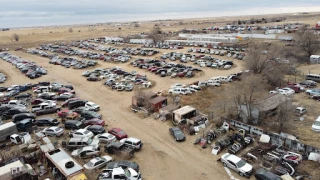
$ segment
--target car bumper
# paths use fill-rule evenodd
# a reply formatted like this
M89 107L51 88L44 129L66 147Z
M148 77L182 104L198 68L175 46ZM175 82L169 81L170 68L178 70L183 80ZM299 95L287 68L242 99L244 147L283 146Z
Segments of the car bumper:
M320 129L312 128L312 130L316 132L320 132Z

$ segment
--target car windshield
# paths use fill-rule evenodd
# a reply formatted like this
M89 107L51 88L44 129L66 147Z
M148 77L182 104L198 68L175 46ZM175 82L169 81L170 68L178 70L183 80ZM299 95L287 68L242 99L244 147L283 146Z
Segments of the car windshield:
M91 161L90 160L87 164L88 167L93 167L94 165L95 164Z
M106 136L109 138L113 138L115 136L111 135Z
M128 177L132 176L131 175L130 171L127 169L125 171L125 175Z
M91 132L87 130L83 132L85 133L83 134L87 134L86 135L90 133Z
M119 131L118 134L120 135L124 135L125 134L124 131Z
M94 139L88 139L87 144L91 144L93 140Z
M240 160L240 161L236 163L237 167L239 168L243 167L246 163L244 160Z
M315 121L314 124L316 126L320 126L320 121Z
M61 131L63 129L61 128L56 128L55 131Z
M80 127L78 126L81 126L81 122L78 122L77 121L76 126Z

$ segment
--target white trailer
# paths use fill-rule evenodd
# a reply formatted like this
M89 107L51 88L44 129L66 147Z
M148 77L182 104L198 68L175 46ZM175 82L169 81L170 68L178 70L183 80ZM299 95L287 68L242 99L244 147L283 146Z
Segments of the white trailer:
M5 141L3 140L9 139L10 136L14 134L17 134L18 132L17 128L15 123L11 122L10 122L0 125L0 142Z
M27 171L33 168L29 165L25 165L19 160L14 162L13 162L4 166L0 167L0 179L2 180L6 180L13 179L29 172Z
M319 64L320 62L320 55L311 55L310 58L310 64Z

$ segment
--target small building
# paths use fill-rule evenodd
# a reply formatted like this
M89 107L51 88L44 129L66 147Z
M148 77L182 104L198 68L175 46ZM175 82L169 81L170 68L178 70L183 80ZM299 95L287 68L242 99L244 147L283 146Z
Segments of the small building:
M181 123L181 121L188 119L190 119L196 116L197 114L196 109L193 107L189 106L185 106L181 108L174 111L173 112L172 119L172 123L176 125Z
M162 114L170 114L170 116L173 112L174 111L182 107L181 106L181 105L170 104L166 106L159 109L159 113Z
M0 179L17 179L21 176L27 174L30 169L32 172L32 167L28 164L24 164L19 160L16 161L11 163L4 166L0 167Z
M132 96L132 106L140 107L143 106L143 101L148 100L149 98L149 100L157 97L157 93L153 92L144 92L146 93L142 93L141 96L139 94Z
M320 55L311 55L310 58L310 64L319 64L320 62Z
M255 102L251 105L240 105L238 108L238 112L239 118L243 120L244 123L248 123L248 119L251 114L251 119L252 119L254 124L258 124L259 119L263 119L273 115L276 114L277 109L281 104L287 100L287 97L279 93L277 94L272 94L268 96L264 99L258 102ZM249 112L249 108L251 113L250 115Z
M153 39L130 39L129 43L136 44L153 44Z
M157 96L159 97L156 97L152 99L149 100L149 103L152 107L153 111L157 111L161 108L167 106L167 98L162 96Z

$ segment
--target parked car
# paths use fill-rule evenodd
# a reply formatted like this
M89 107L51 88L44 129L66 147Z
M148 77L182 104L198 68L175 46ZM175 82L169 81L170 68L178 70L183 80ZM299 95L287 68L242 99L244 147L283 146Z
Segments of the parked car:
M60 111L61 109L60 107L56 107L46 106L48 107L44 107L44 109L36 111L35 113L37 116L46 114L50 114L55 113Z
M94 135L101 134L105 133L106 131L104 127L99 125L91 125L87 127L86 126L87 130L91 131Z
M186 138L182 131L177 127L173 127L169 129L170 136L171 134L175 140L178 141L184 141Z
M68 99L60 105L62 106L60 107L68 107L68 105L71 101L80 100L79 98L72 98Z
M312 126L312 130L316 132L320 132L320 117L319 115L315 121Z
M100 147L92 146L85 146L85 147L75 150L70 154L74 157L88 158L89 157L96 157L100 155Z
M295 114L300 116L306 113L307 111L307 109L303 107L297 107L294 111Z
M97 118L92 118L94 119L85 120L84 119L83 124L88 125L97 125L104 126L105 125L105 121Z
M15 95L15 99L19 99L30 98L32 95L30 93L26 93L24 94L20 94L16 96Z
M87 102L85 105L86 108L91 111L99 111L100 110L100 106L92 102Z
M131 168L135 170L136 172L140 172L139 169L139 165L135 162L124 160L120 160L122 161L117 161L109 162L106 167L108 168L106 169L112 169L120 167L124 169Z
M129 136L125 133L126 132L119 128L113 128L111 129L107 132L113 135L119 140L123 139L128 137Z
M227 153L226 153L221 156L221 162L225 165L223 166L228 167L233 170L239 173L240 176L243 176L250 177L253 171L253 167L245 161L235 155Z
M61 95L52 97L53 100L60 101L65 101L71 98L73 98L74 95L72 94L59 94Z
M70 133L70 137L77 138L83 138L85 137L92 138L94 135L92 132L86 129L79 129L77 130L71 134Z
M46 136L59 136L63 135L64 131L63 128L57 127L58 126L54 126L46 128L40 132L44 133Z
M90 81L100 81L102 79L99 77L88 77L87 80Z
M271 172L264 168L262 168L258 169L255 173L255 178L258 180L282 180L282 178L281 178L275 174Z
M142 141L136 138L130 137L129 138L125 138L120 140L120 142L121 142L127 145L135 148L135 150L140 150L142 148L143 144L144 143L140 142Z
M83 138L71 138L67 141L62 141L62 147L67 148L69 150L71 150L81 148L86 146L90 146L99 147L100 145L99 139Z
M8 109L8 110L1 113L1 118L2 120L6 120L12 117L13 115L23 113L29 113L29 111L27 109L23 108L12 108Z
M97 113L93 111L83 111L80 113L81 117L85 118L86 120L96 118L100 119L101 117L102 119L102 115Z
M104 134L99 134L94 137L94 139L99 139L101 143L107 143L111 142L116 141L116 137L113 135L109 133L102 133Z
M107 155L104 156L100 157L98 157L94 158L88 161L84 166L87 170L91 170L100 168L105 166L110 162L115 160L111 157Z
M82 122L81 121L73 120L69 120L65 121L65 129L80 129L84 126Z
M30 113L18 113L20 114L16 114L12 116L12 120L15 124L16 123L25 119L32 119L30 120L34 121L36 117L34 114Z
M65 109L66 110L62 110L57 113L58 115L58 117L63 118L64 118L73 113L75 113L73 111Z
M49 117L43 117L45 118L40 118L34 121L34 124L38 126L56 126L60 123L57 119Z

